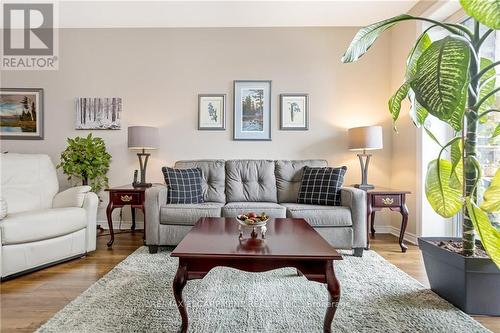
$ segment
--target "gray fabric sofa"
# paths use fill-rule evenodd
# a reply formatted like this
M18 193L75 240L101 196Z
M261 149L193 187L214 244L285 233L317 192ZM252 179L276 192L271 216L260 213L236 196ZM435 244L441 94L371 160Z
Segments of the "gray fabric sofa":
M247 211L264 212L274 218L304 218L328 241L337 249L353 249L355 255L361 256L366 245L366 200L365 191L344 186L341 191L341 206L323 206L300 204L296 203L304 166L316 167L327 166L326 160L227 160L193 160L175 162L175 168L190 168L197 167L202 170L204 204L167 204L167 186L155 186L146 191L146 242L151 253L156 253L158 246L176 246L201 217L234 217Z

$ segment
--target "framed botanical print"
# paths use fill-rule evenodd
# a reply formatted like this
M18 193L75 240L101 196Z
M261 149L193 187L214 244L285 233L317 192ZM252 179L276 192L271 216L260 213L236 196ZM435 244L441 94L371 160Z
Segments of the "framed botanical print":
M226 107L226 94L198 94L198 130L225 130L226 128L225 105Z
M0 138L3 140L39 140L43 139L43 89L37 88L0 88Z
M234 81L234 115L233 119L234 123L233 136L234 140L271 140L271 81Z
M280 130L308 130L309 122L309 98L308 94L280 94Z

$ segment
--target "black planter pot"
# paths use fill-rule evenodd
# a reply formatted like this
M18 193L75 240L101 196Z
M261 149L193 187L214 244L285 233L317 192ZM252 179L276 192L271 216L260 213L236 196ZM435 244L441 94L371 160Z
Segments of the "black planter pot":
M419 246L422 251L425 267L431 288L437 294L465 312L472 315L483 315L500 316L500 271L491 259L481 258L468 258L441 248L431 242L447 241L451 240L460 241L460 238L424 237L418 239Z

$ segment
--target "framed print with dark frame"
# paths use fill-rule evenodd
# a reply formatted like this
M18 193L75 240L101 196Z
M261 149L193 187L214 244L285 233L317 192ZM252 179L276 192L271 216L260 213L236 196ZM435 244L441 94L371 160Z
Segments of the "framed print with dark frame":
M0 139L5 140L43 140L43 89L39 88L0 88Z
M234 80L234 90L233 94L234 98L233 135L234 140L248 140L271 141L271 80Z
M226 130L226 94L198 94L198 130Z
M309 124L309 98L308 94L300 93L296 93L292 94L280 94L280 130L308 130Z

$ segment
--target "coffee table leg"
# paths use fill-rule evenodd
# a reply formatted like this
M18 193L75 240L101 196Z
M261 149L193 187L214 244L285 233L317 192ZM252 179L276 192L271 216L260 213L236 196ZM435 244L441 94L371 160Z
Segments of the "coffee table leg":
M337 307L340 297L340 285L337 279L334 274L333 261L329 260L326 264L326 277L327 287L329 294L329 302L324 321L324 333L331 333L331 327L332 323Z
M187 332L188 324L188 317L185 303L182 296L182 291L187 282L188 275L187 274L187 265L180 262L178 269L173 282L173 290L178 309L182 319L182 324L180 332L183 333Z

